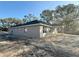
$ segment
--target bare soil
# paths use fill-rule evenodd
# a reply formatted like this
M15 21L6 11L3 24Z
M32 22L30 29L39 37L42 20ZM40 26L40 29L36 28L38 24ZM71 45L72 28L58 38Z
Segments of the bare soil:
M47 36L45 38L37 39L26 39L28 38L24 39L21 38L21 41L19 36L19 38L15 38L14 40L12 39L13 40L9 39L8 41L7 35L0 34L0 57L15 57L13 56L20 57L78 57L79 55L79 35L64 34L60 33L59 34Z

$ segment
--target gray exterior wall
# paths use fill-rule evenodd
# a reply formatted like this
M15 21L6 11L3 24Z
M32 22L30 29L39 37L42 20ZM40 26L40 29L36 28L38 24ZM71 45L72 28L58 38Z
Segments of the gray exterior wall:
M30 38L38 38L42 37L42 28L40 31L41 26L31 26L27 27L25 26L23 27L14 27L9 29L9 33L13 34L11 35L21 36L19 37L24 36ZM41 36L40 34L41 32Z
M35 38L41 38L46 36L44 35L46 35L48 31L45 33L42 31L47 30L50 28L50 27L46 25L42 25L38 24L37 25L33 25L25 26L27 25L15 27L9 28L9 32L10 34L22 37ZM44 30L44 28L45 28L45 29Z

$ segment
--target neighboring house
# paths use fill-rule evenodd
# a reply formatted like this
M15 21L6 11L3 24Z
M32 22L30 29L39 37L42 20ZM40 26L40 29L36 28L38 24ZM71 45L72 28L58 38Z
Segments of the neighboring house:
M44 36L51 31L49 30L53 27L51 25L46 23L42 21L36 20L22 24L18 24L20 25L12 26L13 27L9 28L9 31L12 35L21 36L19 37L23 36L31 38L39 38L46 37Z

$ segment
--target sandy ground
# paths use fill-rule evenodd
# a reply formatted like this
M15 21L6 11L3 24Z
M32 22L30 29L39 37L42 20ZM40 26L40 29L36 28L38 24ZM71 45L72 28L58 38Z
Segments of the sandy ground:
M25 57L76 57L77 56L78 58L79 54L79 35L75 35L65 34L56 34L58 35L53 35L40 39L27 39L27 38L24 40L20 40L16 41L17 39L14 40L14 41L10 41L6 39L2 38L5 36L2 37L2 34L0 37L1 41L0 42L0 57L15 57L13 56L22 57L20 56Z

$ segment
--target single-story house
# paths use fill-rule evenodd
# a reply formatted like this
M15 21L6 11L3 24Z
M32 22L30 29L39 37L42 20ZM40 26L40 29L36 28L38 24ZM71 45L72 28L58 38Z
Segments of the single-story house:
M9 33L13 34L11 35L21 36L19 37L23 36L31 38L40 38L45 37L45 36L49 31L50 33L50 30L52 26L49 24L45 22L37 20L33 20L35 21L26 22L28 23L20 24L16 25L9 28Z

